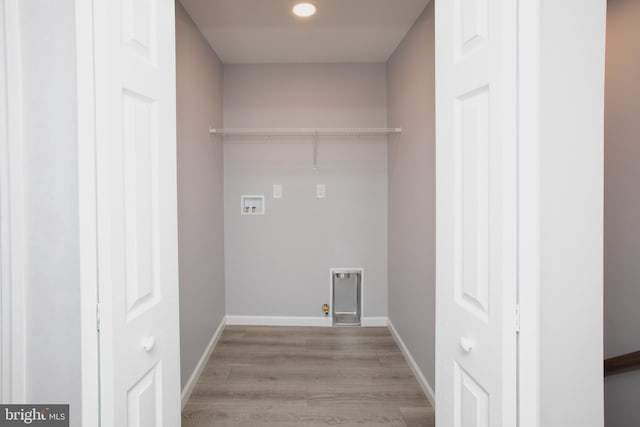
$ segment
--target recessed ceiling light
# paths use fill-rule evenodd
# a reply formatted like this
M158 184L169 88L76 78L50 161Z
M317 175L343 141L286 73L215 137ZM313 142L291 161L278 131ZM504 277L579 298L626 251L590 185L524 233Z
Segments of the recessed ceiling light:
M314 4L306 2L302 2L295 5L292 9L294 14L300 17L308 17L312 16L317 12L317 8Z

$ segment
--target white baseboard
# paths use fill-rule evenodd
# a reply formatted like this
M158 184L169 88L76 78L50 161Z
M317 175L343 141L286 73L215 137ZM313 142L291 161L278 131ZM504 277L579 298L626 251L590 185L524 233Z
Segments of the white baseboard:
M423 373L415 361L405 344L390 320L388 320L388 327L394 339L400 348L406 360L414 374L419 384L434 409L436 406L436 398L435 393L427 381Z
M253 316L231 315L226 315L226 325L275 326L310 326L321 327L332 326L332 319L329 317L314 317L310 316L306 317L282 316Z
M361 325L364 327L386 327L388 323L388 318L386 317L364 317L361 321Z
M228 315L226 318L226 325L261 326L301 326L324 327L332 327L332 319L329 317L276 316L244 316ZM387 327L387 317L366 317L362 319L362 327Z
M183 410L200 376L224 329L226 322L224 317L212 337L204 352L181 393L181 399Z

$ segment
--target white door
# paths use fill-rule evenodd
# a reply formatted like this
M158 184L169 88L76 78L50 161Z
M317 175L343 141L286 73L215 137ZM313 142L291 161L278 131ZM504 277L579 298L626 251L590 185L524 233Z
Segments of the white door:
M438 427L511 427L516 425L516 337L515 318L516 296L516 93L516 3L512 0L454 0L436 2L436 146L437 182L436 305L437 309L436 366L437 421Z
M101 416L103 427L180 426L180 412L176 164L175 96L175 39L174 0L94 0L96 99L96 139L98 251L100 314L100 370Z

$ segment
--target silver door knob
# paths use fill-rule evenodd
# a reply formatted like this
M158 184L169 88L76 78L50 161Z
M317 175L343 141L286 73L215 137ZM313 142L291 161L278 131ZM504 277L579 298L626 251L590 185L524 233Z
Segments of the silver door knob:
M142 346L146 352L150 352L155 346L156 342L156 340L154 336L150 336L143 339L142 344Z
M472 350L473 346L473 341L470 339L466 337L461 337L459 342L462 349L465 353L469 353Z

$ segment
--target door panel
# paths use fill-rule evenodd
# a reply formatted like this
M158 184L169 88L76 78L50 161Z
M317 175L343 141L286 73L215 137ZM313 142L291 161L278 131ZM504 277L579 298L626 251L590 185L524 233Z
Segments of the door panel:
M154 0L124 0L122 9L123 15L123 47L127 49L131 55L138 55L155 65L157 61L156 55L158 42L157 31L156 6Z
M436 3L436 96L437 232L436 253L437 311L436 366L437 422L439 427L516 426L516 332L515 328L516 284L516 197L515 46L516 12L514 2L507 0L457 0Z
M159 239L157 224L158 192L154 184L158 182L158 136L156 131L158 124L155 101L128 91L123 91L123 157L125 186L124 193L125 252L126 256L125 278L127 310L127 320L131 320L139 315L144 314L159 302L161 293L158 268L158 255L154 245Z
M455 202L456 268L455 284L456 290L456 299L459 305L475 315L484 322L488 322L489 308L489 230L488 226L489 212L489 163L488 112L488 88L484 87L455 99L454 132L454 153L455 193L457 198Z
M456 52L456 63L479 48L486 47L488 40L488 15L489 11L488 4L488 0L455 0L454 10L455 18L454 40Z
M454 425L457 427L489 427L489 393L468 374L464 370L459 364L456 364L454 370L454 380L455 394L454 399L456 406L454 409Z
M127 416L128 426L135 427L154 427L163 425L162 420L162 375L161 362L159 362L149 371L133 386L127 391Z
M96 84L96 139L99 289L101 321L100 336L101 414L103 426L180 426L180 407L176 173L174 4L173 0L94 0Z

